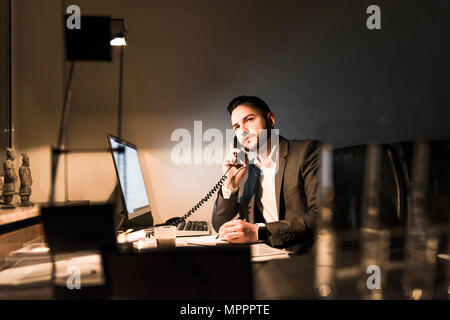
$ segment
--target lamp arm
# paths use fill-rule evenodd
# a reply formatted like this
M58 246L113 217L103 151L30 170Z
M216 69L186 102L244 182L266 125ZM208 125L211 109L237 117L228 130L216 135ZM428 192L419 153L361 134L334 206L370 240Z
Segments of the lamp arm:
M117 126L118 126L117 130L117 134L120 138L122 135L122 112L123 94L122 96L123 88L123 46L121 46L120 49L120 61L119 78L119 82L118 111L118 122Z
M51 162L51 186L49 202L52 206L54 203L54 199L56 176L58 165L59 158L59 154L58 150L61 150L67 127L68 117L70 105L70 98L71 86L73 75L74 64L74 60L71 60L68 79L65 90L64 95L64 102L61 119L58 137L57 145L56 149L52 147Z

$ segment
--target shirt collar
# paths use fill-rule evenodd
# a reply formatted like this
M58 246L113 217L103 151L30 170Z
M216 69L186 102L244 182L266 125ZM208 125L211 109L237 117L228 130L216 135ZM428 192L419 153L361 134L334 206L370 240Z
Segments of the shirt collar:
M269 155L266 159L262 161L257 157L254 159L254 163L257 167L263 171L268 169L272 169L276 165L277 145L273 146L271 151Z

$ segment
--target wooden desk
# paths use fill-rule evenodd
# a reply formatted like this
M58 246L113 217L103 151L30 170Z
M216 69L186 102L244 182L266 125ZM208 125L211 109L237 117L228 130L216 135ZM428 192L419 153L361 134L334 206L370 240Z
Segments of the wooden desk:
M23 207L17 207L13 209L6 209L0 208L0 226L4 226L37 217L40 215L40 208L38 204L33 205L35 206Z
M302 255L298 255L286 260L277 260L252 264L253 294L254 299L270 300L299 299L318 299L314 286L314 256L312 251ZM359 267L361 259L359 250L352 247L346 249L342 246L337 256L336 273L337 292L331 299L347 299L354 300L361 299L357 284L361 282L361 271ZM404 268L403 261L403 255L393 252L387 271L384 275L388 280L384 289L384 299L403 299L402 280ZM33 287L33 285L0 287L0 299L53 299L52 287L50 282ZM448 276L449 262L437 258L436 265L436 276L434 299L445 299L448 285ZM364 274L366 279L368 274Z

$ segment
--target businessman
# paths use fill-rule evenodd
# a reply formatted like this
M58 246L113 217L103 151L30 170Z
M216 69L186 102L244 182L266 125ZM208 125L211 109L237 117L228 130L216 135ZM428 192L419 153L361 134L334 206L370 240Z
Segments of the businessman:
M319 211L317 189L320 142L315 140L288 140L280 136L278 144L273 141L272 134L261 134L273 130L275 123L275 116L263 100L253 96L240 96L233 99L227 107L231 117L231 124L238 140L245 150L232 147L223 162L223 171L227 173L227 178L219 192L213 209L212 223L221 238L233 243L248 243L265 242L272 246L287 248L297 253L307 252L314 240L314 221ZM248 158L242 166L235 165L238 157L243 152L257 154L251 162Z

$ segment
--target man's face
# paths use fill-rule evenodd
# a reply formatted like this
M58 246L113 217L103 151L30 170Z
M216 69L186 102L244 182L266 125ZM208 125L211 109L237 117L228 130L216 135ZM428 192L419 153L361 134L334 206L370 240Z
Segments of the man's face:
M249 104L242 104L235 108L232 112L231 117L232 127L237 137L239 142L248 150L254 150L257 148L260 137L260 129L267 129L268 127L266 120L258 109ZM270 126L272 127L274 123L273 115L269 112L268 119L272 122Z

